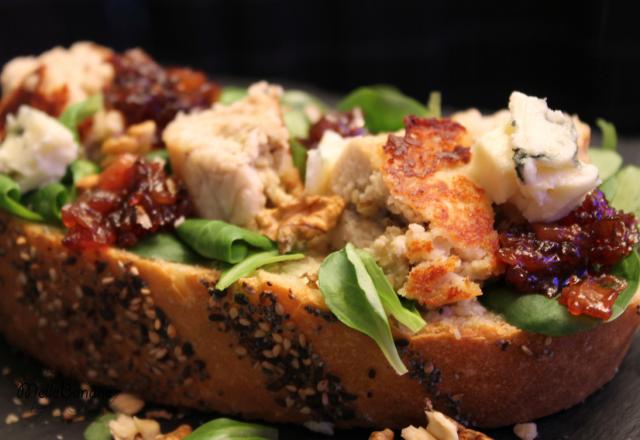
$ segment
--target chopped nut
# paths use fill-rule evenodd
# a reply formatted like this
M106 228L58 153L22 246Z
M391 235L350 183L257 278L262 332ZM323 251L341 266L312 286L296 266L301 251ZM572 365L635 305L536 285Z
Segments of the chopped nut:
M516 424L513 429L514 434L521 440L533 440L538 437L537 426L535 423L523 423L521 424Z
M135 396L131 394L125 393L121 393L111 398L110 403L109 401L110 406L114 412L124 414L130 416L138 413L143 408L145 404L142 400Z
M181 440L188 436L188 435L192 433L192 428L188 425L181 425L173 432L156 437L155 440Z
M369 440L393 440L394 438L394 432L389 429L385 429L384 431L380 431L374 432L370 435Z
M77 411L74 407L70 406L66 407L62 410L62 417L65 421L69 422L74 420L73 419L77 416Z
M19 418L16 414L12 413L11 413L7 415L5 419L5 424L8 425L14 424L19 422Z
M160 434L160 426L156 421L147 419L140 419L123 414L119 414L116 420L109 422L109 427L111 434L115 440L155 440Z

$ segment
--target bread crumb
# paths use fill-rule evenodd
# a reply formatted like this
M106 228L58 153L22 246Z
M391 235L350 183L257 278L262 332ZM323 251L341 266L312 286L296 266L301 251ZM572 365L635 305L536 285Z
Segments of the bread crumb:
M70 406L68 406L63 409L61 414L63 419L68 422L73 421L73 420L77 415L77 411L74 407Z
M394 432L389 429L384 429L386 430L382 431L373 432L369 438L369 440L393 440L394 438Z
M329 436L334 436L334 424L327 422L323 422L309 421L304 423L304 426L311 431Z
M130 416L138 413L143 408L145 404L142 400L135 396L131 394L125 393L121 393L113 397L112 397L109 403L110 406L114 412L124 414Z
M537 425L534 423L523 423L521 424L516 424L513 429L514 434L521 440L535 440L538 436Z
M11 413L7 415L5 419L5 424L8 425L14 424L19 422L19 419L17 415L13 413Z

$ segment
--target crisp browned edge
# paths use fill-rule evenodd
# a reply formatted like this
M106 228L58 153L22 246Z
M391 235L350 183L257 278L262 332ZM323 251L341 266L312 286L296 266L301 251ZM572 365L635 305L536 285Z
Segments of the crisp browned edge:
M112 248L102 252L71 253L60 245L60 232L52 227L26 223L0 213L0 330L11 343L68 376L137 393L147 400L214 411L221 413L274 422L330 421L340 428L360 426L378 428L424 424L424 400L429 397L437 409L479 427L493 427L528 421L562 410L582 401L614 376L640 322L640 309L636 301L618 320L589 331L555 339L523 332L503 323L465 327L458 338L446 325L431 324L420 335L412 337L396 334L398 347L410 373L401 377L395 374L371 340L339 323L331 314L317 305L302 302L298 293L271 275L248 279L226 292L216 292L213 286L218 273L202 268L142 259L130 253Z

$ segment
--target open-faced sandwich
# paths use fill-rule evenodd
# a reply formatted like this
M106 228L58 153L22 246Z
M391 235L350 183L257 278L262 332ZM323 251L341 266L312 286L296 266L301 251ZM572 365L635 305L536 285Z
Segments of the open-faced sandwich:
M424 424L424 400L456 420L481 427L494 427L536 419L579 403L613 377L640 323L638 229L635 216L640 212L639 168L620 165L612 126L602 120L603 146L590 149L590 127L575 117L549 108L545 100L513 91L507 109L488 116L473 110L442 117L437 93L424 105L388 86L360 87L332 108L307 94L259 81L246 89L221 87L196 70L161 67L140 49L120 53L92 44L79 42L68 49L55 48L40 56L16 58L3 67L0 112L0 330L10 342L69 376L133 392L152 401L267 421L300 423L316 429L360 427L393 428Z

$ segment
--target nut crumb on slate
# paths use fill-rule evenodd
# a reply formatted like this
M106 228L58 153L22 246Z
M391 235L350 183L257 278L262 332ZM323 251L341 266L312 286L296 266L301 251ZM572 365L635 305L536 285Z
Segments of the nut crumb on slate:
M70 406L66 406L62 411L62 417L65 421L69 422L74 420L75 419L77 415L77 411L74 407Z
M123 414L131 416L141 411L145 404L144 401L139 398L138 397L128 393L121 393L116 395L110 399L109 404L111 408L114 412Z
M19 418L16 414L12 413L11 413L7 415L5 419L5 424L8 425L14 424L19 422Z
M513 429L514 434L521 440L535 440L538 436L537 426L536 423L522 423L520 424L516 424Z

